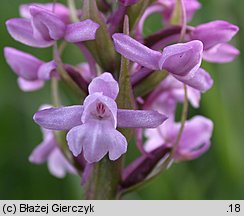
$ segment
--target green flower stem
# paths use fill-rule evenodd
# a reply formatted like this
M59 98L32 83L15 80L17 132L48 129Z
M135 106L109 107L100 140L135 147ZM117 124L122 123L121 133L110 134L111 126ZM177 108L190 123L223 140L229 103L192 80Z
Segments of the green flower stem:
M107 156L99 162L94 164L90 175L85 186L85 191L86 199L114 199L118 198L117 196L119 184L121 179L121 172L123 165L123 156L115 161L111 161ZM133 109L134 105L134 101L130 79L129 70L129 62L130 61L123 57L121 59L121 64L119 80L120 91L116 101L119 108L129 109ZM127 129L119 129L120 132L129 140L131 136L131 130ZM127 34L129 33L129 21L127 16L125 16L124 25L124 33Z
M77 15L77 11L76 7L75 2L74 0L67 0L67 4L69 8L70 14L70 18L72 21L73 22L78 22L80 21Z
M116 199L117 195L118 187L120 179L121 167L122 162L122 158L121 158L116 161L111 161L107 156L97 163L93 164L92 170L90 175L87 180L84 186L85 190L85 198L89 200L111 200Z
M61 78L74 92L79 99L84 99L84 98L86 95L73 80L69 75L64 68L63 63L61 59L59 51L57 47L57 45L55 42L54 49L54 58L57 65L57 70Z

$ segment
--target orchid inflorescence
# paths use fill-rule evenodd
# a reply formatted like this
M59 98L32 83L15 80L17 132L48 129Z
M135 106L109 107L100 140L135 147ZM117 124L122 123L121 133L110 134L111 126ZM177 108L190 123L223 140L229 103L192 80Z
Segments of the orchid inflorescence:
M44 4L34 3L19 6L21 18L14 18L6 21L7 29L12 38L26 45L37 48L53 47L53 58L49 62L45 62L29 54L10 47L3 49L6 61L18 77L18 85L22 91L32 91L40 89L47 81L52 80L52 105L42 105L34 115L34 121L41 126L44 141L34 149L29 158L32 163L40 164L47 162L50 172L57 177L64 177L67 172L81 176L87 198L98 199L98 198L111 199L141 185L164 171L174 162L196 159L209 149L213 128L212 121L202 116L196 116L187 120L188 102L195 108L199 107L201 95L212 87L213 81L209 73L201 67L202 59L209 62L224 63L233 61L240 51L228 43L238 31L238 27L225 21L220 20L202 24L194 27L187 24L202 5L196 0L121 0L117 1L107 0L82 0L82 9L77 9L74 0L67 0L69 7L57 2ZM63 63L62 52L70 42L79 48L86 61L78 65ZM158 12L162 17L163 28L147 36L143 35L145 22L150 15ZM80 104L62 106L62 99L59 94L59 82L64 82L79 99ZM126 155L128 143L137 145L141 155L125 167L123 162ZM176 121L176 104L182 104L181 122Z

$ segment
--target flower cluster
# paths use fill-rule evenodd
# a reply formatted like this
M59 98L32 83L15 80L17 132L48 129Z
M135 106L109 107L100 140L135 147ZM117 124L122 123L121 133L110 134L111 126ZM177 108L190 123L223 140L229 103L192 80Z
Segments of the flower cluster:
M8 47L3 50L7 62L18 77L18 84L22 91L32 91L40 89L48 79L53 83L52 88L53 102L52 106L42 106L34 116L34 121L42 128L44 140L32 153L29 159L32 163L40 164L47 161L50 172L57 177L64 177L67 172L84 176L82 182L86 182L96 164L103 160L118 162L127 151L127 146L136 143L141 155L125 168L121 165L118 169L120 179L116 188L123 191L163 171L174 161L192 160L197 158L210 148L213 125L211 120L199 115L187 120L188 101L195 109L199 107L201 95L212 87L213 81L210 74L201 67L202 60L217 63L225 63L233 61L240 51L228 43L238 31L238 27L225 21L219 20L194 26L188 25L197 10L201 9L201 4L196 0L156 0L152 1L132 0L106 1L84 0L82 9L76 9L74 4L67 7L60 3L39 4L35 3L20 6L20 18L14 18L6 21L7 30L13 39L26 45L37 48L53 47L53 58L49 62L45 62L27 53ZM62 51L68 43L72 43L80 49L87 62L76 65L65 64L62 59ZM62 99L59 95L60 87L58 82L65 82L79 98L80 104L66 106L62 106ZM160 13L164 28L148 36L144 35L145 22L152 13ZM176 108L178 104L182 104L181 123L176 120ZM69 4L75 3L69 0Z

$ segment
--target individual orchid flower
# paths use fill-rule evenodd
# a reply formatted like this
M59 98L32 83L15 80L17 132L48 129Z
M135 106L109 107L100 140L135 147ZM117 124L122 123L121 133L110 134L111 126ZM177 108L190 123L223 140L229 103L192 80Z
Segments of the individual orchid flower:
M48 62L44 62L29 54L10 47L5 47L4 50L5 59L11 68L18 76L18 83L21 90L26 91L32 91L42 88L46 80L50 80L52 76L57 76L56 67L56 63L53 61Z
M185 122L185 126L176 150L174 157L175 160L179 161L196 159L209 149L211 143L210 139L212 135L213 125L212 121L204 117L200 116L195 116L195 117ZM181 125L180 123L174 123L172 119L168 119L168 121L164 124L155 129L146 129L145 134L147 140L145 144L145 148L148 153L160 146L165 146L165 148L172 148L176 141Z
M129 36L121 33L117 33L113 35L114 42L116 51L122 55L126 58L143 66L152 70L167 70L169 74L173 76L180 81L200 91L204 92L208 90L212 86L213 82L209 74L204 70L199 68L201 64L202 56L203 46L202 42L197 40L186 43L180 43L173 45L168 46L163 49L162 53L158 51L153 50L140 43Z
M115 100L118 94L119 90L118 84L109 73L104 73L91 81L89 88L89 94L85 100L83 106L73 106L47 109L36 113L34 117L35 122L47 129L58 130L69 130L67 137L68 145L74 156L78 156L79 154L83 153L85 159L90 163L99 162L108 152L110 160L116 160L127 151L127 139L115 128L154 128L161 124L166 120L165 116L155 111L135 110L118 109Z
M239 55L239 50L238 50L233 46L228 44L228 43L237 33L239 29L237 26L225 21L219 20L215 21L213 21L208 23L202 24L194 28L193 29L190 34L190 38L193 40L199 40L203 42L204 48L203 57L206 61L220 63L230 62L234 60L235 57Z
M31 154L29 158L29 162L36 164L42 164L46 162L47 162L48 166L48 168L51 174L59 178L61 178L65 177L66 173L76 174L77 172L74 167L70 164L63 154L59 148L53 131L42 128L43 138L43 142L36 147ZM45 105L40 108L40 110L50 108L50 106Z
M36 6L40 7L53 12L65 23L68 24L70 23L70 16L69 9L64 5L58 2L54 3L35 3ZM19 10L20 16L24 18L31 19L32 16L30 12L30 7L34 4L32 3L28 4L24 4L20 5Z
M80 22L67 25L60 17L51 11L41 7L34 5L29 6L30 19L22 18L14 18L6 21L8 31L13 38L18 41L22 43L30 46L37 47L41 48L48 47L54 44L56 40L64 39L69 42L73 43L95 39L96 32L100 25L88 19Z

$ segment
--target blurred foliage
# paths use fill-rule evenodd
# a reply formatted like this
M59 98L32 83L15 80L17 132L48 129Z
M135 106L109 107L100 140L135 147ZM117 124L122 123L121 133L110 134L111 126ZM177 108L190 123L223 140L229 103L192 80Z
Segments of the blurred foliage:
M241 50L241 54L234 63L220 65L204 63L203 67L213 75L215 83L213 88L202 96L201 108L189 114L201 114L214 120L215 126L211 149L207 153L197 160L175 164L166 172L152 182L141 189L125 196L124 199L244 199L244 124L244 55L244 45L240 44L244 36L244 16L243 12L244 0L217 0L213 1L201 0L202 8L195 16L192 25L196 25L200 23L218 19L223 19L238 25L242 29L232 42ZM0 68L1 72L0 79L0 199L82 199L82 191L78 177L69 176L61 180L51 176L48 171L46 165L37 166L28 163L28 157L32 150L42 139L40 129L32 122L32 116L41 104L50 102L49 83L41 91L30 93L22 93L16 84L16 77L5 62L2 50L0 56ZM1 0L0 15L0 26L1 49L6 46L11 46L33 54L44 60L51 60L51 49L36 49L25 46L13 40L8 34L4 24L7 19L18 16L18 5L32 2L25 0L17 0L13 1ZM82 60L80 53L67 48L64 54L66 61L76 63ZM146 22L150 28L146 28L147 34L159 28L159 16L153 16ZM132 160L139 153L135 146L130 145L129 149L128 160ZM43 0L38 2L48 2Z

